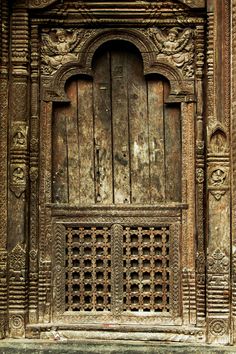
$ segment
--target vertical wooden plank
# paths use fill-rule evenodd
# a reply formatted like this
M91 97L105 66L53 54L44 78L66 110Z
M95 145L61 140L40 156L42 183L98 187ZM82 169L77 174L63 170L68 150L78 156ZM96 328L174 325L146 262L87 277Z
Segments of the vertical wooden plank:
M67 145L66 122L66 118L67 112L66 108L58 107L55 110L52 133L53 134L52 141L53 139L52 156L53 183L52 191L53 189L53 203L68 203L68 177L67 162L68 158L67 153Z
M111 125L111 103L110 80L110 53L106 51L97 56L94 77L94 117L95 139L95 161L96 195L96 202L104 204L109 204L113 203L113 192L112 169L112 148Z
M68 199L70 203L74 204L78 204L80 196L79 195L79 172L80 168L79 163L79 147L78 132L79 130L77 118L78 105L77 92L77 80L74 80L68 85L67 90L67 95L70 100L70 104L65 108L66 130L67 136L68 162Z
M150 183L151 203L163 202L165 198L165 173L164 150L164 122L163 109L164 105L163 101L164 97L163 86L163 81L156 79L148 80L148 107L149 129L149 142L150 164Z
M129 154L129 138L128 115L127 68L127 52L113 49L111 53L111 74L112 84L112 113L113 145L113 157L114 179L114 203L130 203L130 177Z
M149 176L149 154L148 131L147 99L147 92L146 81L143 74L142 60L137 53L133 53L130 51L128 58L128 82L129 104L129 115L130 135L131 185L132 203L150 203Z
M165 128L165 160L166 182L166 201L170 201L174 202L181 201L181 174L182 170L181 167L181 135L180 112L180 108L176 105L166 105L164 110Z
M93 133L94 135L93 122L93 92L92 81L80 79L78 82L78 115L79 137L80 168L80 202L82 205L91 204L95 203L94 182L94 140Z

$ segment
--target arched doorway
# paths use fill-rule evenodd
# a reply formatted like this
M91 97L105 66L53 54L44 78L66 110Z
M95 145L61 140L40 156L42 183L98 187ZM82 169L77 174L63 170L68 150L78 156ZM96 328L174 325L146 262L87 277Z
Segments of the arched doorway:
M180 260L181 226L182 210L187 207L182 201L182 128L181 107L179 103L167 103L170 87L168 81L162 76L155 74L145 77L141 55L133 45L120 41L114 41L102 46L95 54L93 62L93 79L79 75L67 82L66 90L70 103L55 106L52 127L52 192L54 215L56 219L55 242L61 248L54 258L64 272L55 276L55 305L54 318L59 322L62 318L70 323L77 319L85 323L110 321L126 323L140 321L144 323L179 323L181 311L180 296Z
M165 100L169 93L169 83L161 76L144 77L142 59L138 51L132 45L117 41L103 47L96 53L93 64L94 74L93 80L80 77L69 82L66 89L70 104L62 108L57 108L54 115L53 130L53 202L58 203L74 203L78 205L141 204L154 204L181 201L181 129L180 108L178 104L166 104Z

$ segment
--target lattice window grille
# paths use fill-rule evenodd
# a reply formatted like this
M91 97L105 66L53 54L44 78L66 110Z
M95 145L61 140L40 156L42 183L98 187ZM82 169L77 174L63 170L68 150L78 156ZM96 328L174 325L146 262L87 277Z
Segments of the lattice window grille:
M68 228L66 232L66 311L99 311L110 310L111 296L111 235L109 229L105 227L81 227L77 228Z
M126 227L124 231L124 240L123 244L124 262L124 310L126 311L153 312L169 312L170 308L170 279L169 256L169 229L166 227L160 227L156 228L150 227L140 227L134 228Z
M167 313L170 311L170 276L171 272L169 263L170 259L170 231L169 226L145 227L125 227L121 228L121 238L118 238L122 244L120 257L123 259L123 268L121 269L123 280L123 305L122 307L124 312L144 312ZM112 259L112 251L113 244L111 228L105 227L79 227L70 227L66 228L66 266L65 311L89 312L94 311L111 311L112 297L112 273L116 268Z

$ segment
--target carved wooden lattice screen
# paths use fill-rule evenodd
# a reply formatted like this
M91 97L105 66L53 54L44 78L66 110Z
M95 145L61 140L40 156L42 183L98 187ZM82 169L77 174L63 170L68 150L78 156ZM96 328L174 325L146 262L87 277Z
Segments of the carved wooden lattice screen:
M179 253L180 231L178 217L175 223L150 226L150 221L154 224L153 218L134 218L135 222L129 225L120 223L121 218L115 217L119 224L107 224L108 217L103 219L104 227L98 218L96 225L87 222L80 224L56 223L55 228L55 237L56 249L55 256L56 272L54 281L55 287L54 319L71 322L77 316L81 321L88 322L95 320L100 321L108 320L113 322L117 322L117 316L123 321L140 321L146 323L177 323L180 315L180 299L179 284L180 264ZM142 220L144 226L133 226ZM142 315L141 320L138 315Z

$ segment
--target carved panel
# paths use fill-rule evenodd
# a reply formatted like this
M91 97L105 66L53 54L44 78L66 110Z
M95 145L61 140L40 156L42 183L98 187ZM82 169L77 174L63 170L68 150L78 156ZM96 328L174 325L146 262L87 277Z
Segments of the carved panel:
M173 28L161 30L156 28L152 28L148 30L148 33L154 42L157 48L156 59L162 61L166 60L176 68L180 69L185 77L190 78L194 78L194 53L193 30L189 28L183 30L178 27L171 27Z
M158 228L126 227L124 231L123 255L124 263L124 311L139 311L144 312L148 311L157 312L169 312L170 310L170 281L169 254L170 240L169 227Z
M73 228L67 228L66 233L66 283L65 300L66 304L65 309L67 311L109 311L111 306L111 231L106 227L85 227L81 227L77 229Z
M54 276L56 288L55 301L56 319L59 311L64 316L71 311L82 319L86 312L92 312L99 321L99 312L103 311L102 320L106 312L111 313L109 318L113 321L115 316L125 319L126 313L129 317L132 313L155 314L158 322L158 314L179 316L179 269L180 265L178 248L179 236L178 226L129 227L116 224L111 227L107 226L64 226L60 224L56 224L55 228L57 244L66 247L57 247ZM66 257L64 267L62 260ZM65 244L61 241L66 237Z

